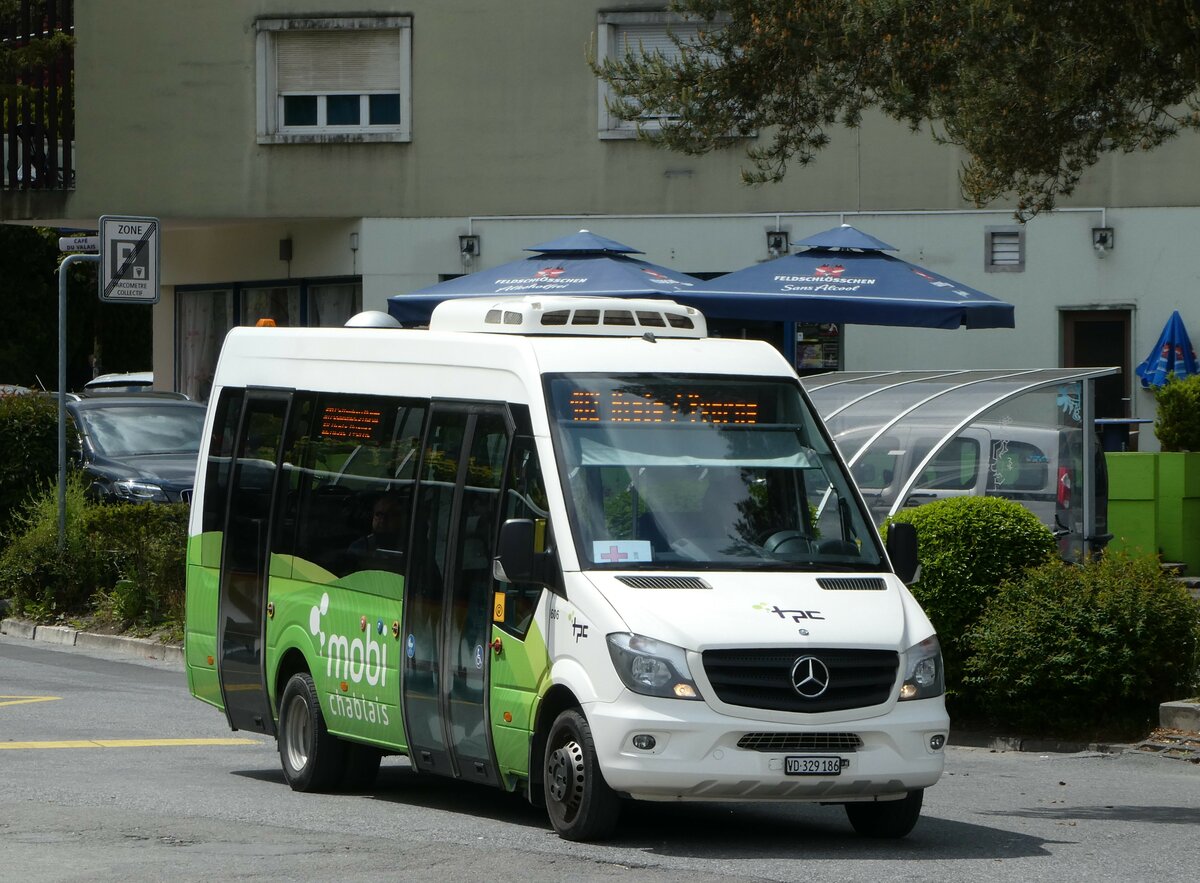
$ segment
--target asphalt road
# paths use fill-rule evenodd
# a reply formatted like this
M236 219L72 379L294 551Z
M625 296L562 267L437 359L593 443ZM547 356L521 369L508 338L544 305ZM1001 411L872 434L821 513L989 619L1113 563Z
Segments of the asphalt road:
M926 794L925 814L912 835L900 842L869 842L854 835L841 808L785 805L637 804L628 808L613 842L575 845L554 837L542 814L510 794L413 774L401 759L386 759L376 788L364 795L301 795L284 785L273 740L229 731L221 713L190 698L179 667L44 647L27 640L0 636L0 879L29 883L53 880L478 880L681 881L716 880L891 881L1194 881L1200 878L1200 764L1135 753L1034 754L951 747L945 777Z

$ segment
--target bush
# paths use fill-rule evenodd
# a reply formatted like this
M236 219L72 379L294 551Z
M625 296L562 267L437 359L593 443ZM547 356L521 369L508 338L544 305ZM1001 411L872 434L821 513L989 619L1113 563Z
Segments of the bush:
M43 622L98 614L99 618L123 629L133 626L146 630L163 625L179 626L183 620L187 513L186 504L102 505L87 501L82 478L70 476L67 491L67 537L65 550L59 553L57 531L57 499L53 488L28 504L15 518L12 541L0 557L0 595L11 599L15 612Z
M97 611L117 625L151 627L163 623L183 623L185 591L185 560L188 508L185 504L149 504L145 505L102 505L92 507L88 530L93 546L104 566L107 587L99 587L93 602Z
M0 449L4 454L0 461L0 533L7 533L12 523L12 517L27 500L31 492L43 489L55 479L58 466L57 439L57 402L52 396L26 395L0 395Z
M1014 578L1030 567L1040 564L1057 551L1053 534L1028 510L1013 501L997 497L960 496L933 502L897 513L890 521L912 523L918 534L920 578L911 588L937 630L943 653L948 694L958 695L961 665L970 654L969 631L1004 580Z
M1162 450L1170 452L1191 451L1200 451L1200 375L1193 375L1181 380L1171 376L1164 386L1156 388L1154 392L1157 406L1157 415L1155 423L1155 432Z
M58 546L58 507L56 486L51 486L39 496L30 498L13 514L9 543L0 556L0 595L10 599L16 612L40 621L51 621L87 607L97 580L97 562L87 535L88 518L92 506L86 499L83 481L75 474L68 477L66 493L66 540L62 551Z
M966 664L967 678L988 718L1007 726L1048 735L1135 736L1156 725L1158 704L1194 694L1200 641L1200 604L1176 581L1163 573L1156 558L1114 554L1075 566L1053 560L1003 585L980 619L972 634L973 655Z

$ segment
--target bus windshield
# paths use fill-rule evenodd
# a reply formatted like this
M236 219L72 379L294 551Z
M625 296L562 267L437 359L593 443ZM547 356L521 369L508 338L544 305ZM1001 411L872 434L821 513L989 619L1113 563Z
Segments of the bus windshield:
M846 476L794 381L784 379L652 374L573 374L547 376L546 386L554 438L579 558L584 569L686 569L881 570L881 553Z

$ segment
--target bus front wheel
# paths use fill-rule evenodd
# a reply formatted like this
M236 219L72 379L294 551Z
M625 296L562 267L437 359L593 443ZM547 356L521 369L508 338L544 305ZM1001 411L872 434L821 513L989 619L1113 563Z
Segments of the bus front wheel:
M904 837L912 831L919 818L923 801L923 788L908 793L905 798L899 800L844 804L851 825L859 835L874 838L894 839Z
M572 841L600 840L608 837L616 827L621 808L620 799L605 781L601 772L589 726L584 716L577 709L567 709L554 720L546 745L543 784L546 808L551 822L559 836Z
M280 704L279 731L278 744L285 778L293 790L305 792L329 789L341 778L344 764L344 746L337 738L328 732L323 719L314 682L306 671L292 676L285 687Z

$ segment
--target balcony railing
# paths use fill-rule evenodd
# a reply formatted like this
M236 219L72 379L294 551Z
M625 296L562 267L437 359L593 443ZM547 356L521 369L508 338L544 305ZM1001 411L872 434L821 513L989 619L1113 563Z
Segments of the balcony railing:
M74 55L73 0L21 0L17 3L0 6L0 139L3 145L0 190L60 190L74 188L74 101L73 97Z

